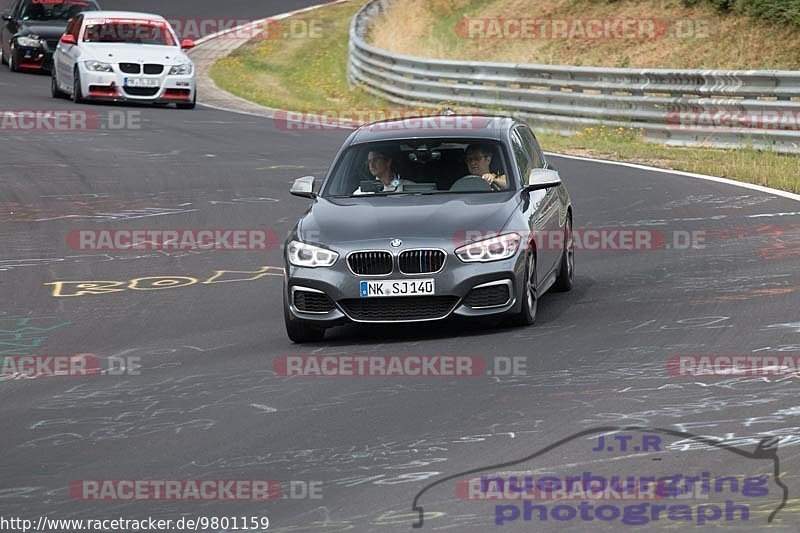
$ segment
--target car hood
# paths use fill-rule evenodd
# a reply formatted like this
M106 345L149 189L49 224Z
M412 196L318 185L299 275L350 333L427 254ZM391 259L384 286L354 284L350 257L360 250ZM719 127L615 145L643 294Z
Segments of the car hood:
M43 39L48 40L58 39L64 34L67 23L66 21L44 21L40 22L30 21L26 21L21 24L16 35L22 36L35 35Z
M354 243L364 244L370 241L387 242L396 238L417 241L441 241L442 246L472 230L500 230L505 226L519 201L519 196L512 192L505 193L450 195L362 197L358 198L319 198L299 223L297 228L300 239L330 245Z
M189 58L177 47L170 46L145 45L117 43L81 43L81 47L88 57L99 61L112 62L152 63L174 65L190 62Z

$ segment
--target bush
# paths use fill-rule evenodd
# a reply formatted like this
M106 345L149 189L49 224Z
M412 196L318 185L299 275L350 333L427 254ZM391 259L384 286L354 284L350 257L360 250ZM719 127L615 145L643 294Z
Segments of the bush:
M757 18L774 22L783 23L800 26L800 0L681 0L685 6L695 6L703 4L709 4L722 12L734 11Z

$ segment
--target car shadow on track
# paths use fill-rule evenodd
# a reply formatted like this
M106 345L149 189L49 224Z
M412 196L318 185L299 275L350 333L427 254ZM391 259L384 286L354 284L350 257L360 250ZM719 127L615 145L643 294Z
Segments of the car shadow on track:
M327 331L325 342L308 344L324 344L328 346L354 346L372 344L376 342L401 344L414 341L441 340L488 337L498 335L506 336L510 333L527 328L509 325L506 320L497 318L489 319L467 319L457 318L438 322L403 324L356 324L337 327ZM536 323L528 328L533 329L552 325L560 320L567 319L563 315L581 302L590 291L594 281L588 278L577 279L574 288L569 293L547 293L541 299L538 307Z

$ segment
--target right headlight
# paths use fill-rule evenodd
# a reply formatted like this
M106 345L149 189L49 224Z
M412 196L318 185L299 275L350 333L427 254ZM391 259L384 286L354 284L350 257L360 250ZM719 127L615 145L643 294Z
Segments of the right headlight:
M330 267L335 263L339 256L339 254L331 250L298 241L291 241L287 248L287 256L290 264L296 266L312 268L321 267Z
M98 72L113 72L113 66L110 64L97 61L93 60L85 61L85 65L88 70Z
M16 38L16 43L20 46L30 48L38 48L42 46L40 39L26 36L20 36Z
M508 233L488 239L465 245L455 250L455 253L460 260L464 262L491 262L510 258L518 251L521 240L520 234L515 233Z

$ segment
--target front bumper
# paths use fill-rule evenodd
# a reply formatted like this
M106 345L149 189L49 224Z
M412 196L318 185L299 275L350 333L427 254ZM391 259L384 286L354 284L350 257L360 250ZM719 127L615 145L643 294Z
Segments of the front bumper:
M335 265L329 268L310 268L296 267L286 263L284 290L291 318L324 327L330 327L350 322L361 323L397 323L435 321L455 317L487 317L518 313L521 307L521 291L524 286L525 256L521 251L510 259L488 263L463 263L450 251L443 270L439 273L407 275L397 272L383 276L361 276L354 274L348 269L344 257L340 257ZM404 280L435 279L435 296L429 298L441 298L439 312L428 307L433 303L428 297L404 297L360 298L360 282L364 280L390 280ZM421 304L429 308L427 315L407 316L403 313L387 313L391 315L403 314L402 318L366 318L353 311L368 299L370 306L415 306L414 298L420 298ZM308 290L324 293L332 302L333 308L327 312L304 312L294 305L296 292ZM479 287L508 287L508 296L503 305L494 302L489 305L484 305L474 299L473 289Z
M45 71L49 72L52 68L53 52L45 48L37 47L25 47L17 45L14 50L15 58L15 62L19 69L25 71Z
M194 75L169 75L169 66L165 66L163 73L158 75L130 75L117 70L116 64L114 72L97 72L89 70L82 64L80 70L82 93L85 99L93 100L118 101L149 103L192 103L195 99L196 85ZM127 79L140 78L153 80L158 86L143 88L128 86Z

